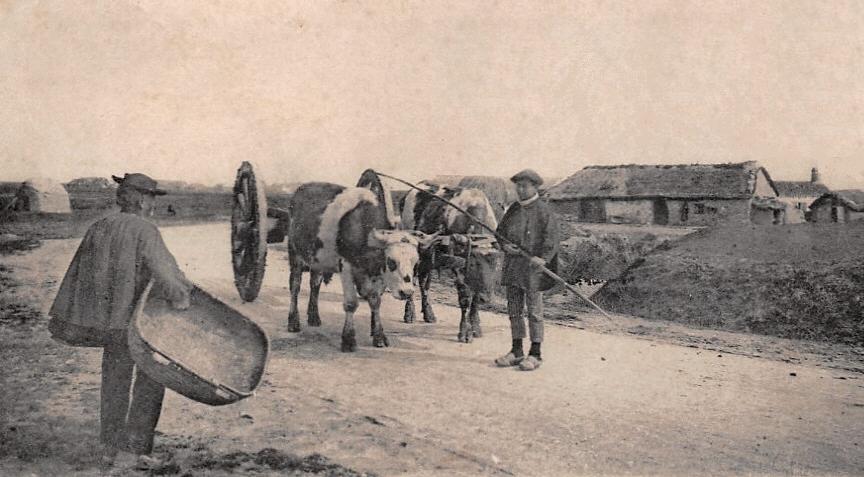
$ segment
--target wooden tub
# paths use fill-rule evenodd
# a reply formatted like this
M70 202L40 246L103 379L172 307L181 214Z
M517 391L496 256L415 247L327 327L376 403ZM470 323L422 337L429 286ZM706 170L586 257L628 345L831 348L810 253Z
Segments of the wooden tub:
M198 402L216 406L233 403L252 395L263 375L269 350L268 337L257 324L196 286L191 291L189 310L174 310L166 300L150 297L152 281L143 294L132 318L128 336L129 348L135 362L147 375L168 388Z

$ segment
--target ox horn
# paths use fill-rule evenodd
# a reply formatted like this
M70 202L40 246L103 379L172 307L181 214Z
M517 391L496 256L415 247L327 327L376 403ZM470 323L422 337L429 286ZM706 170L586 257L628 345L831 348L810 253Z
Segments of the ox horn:
M441 234L441 232L436 232L430 235L419 231L415 231L411 233L418 239L420 248L422 249L426 249L430 247L434 244Z

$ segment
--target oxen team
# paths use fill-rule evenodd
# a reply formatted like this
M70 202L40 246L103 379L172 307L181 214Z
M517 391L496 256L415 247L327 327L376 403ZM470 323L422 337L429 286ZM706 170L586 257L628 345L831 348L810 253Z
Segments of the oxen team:
M412 297L416 281L421 293L422 314L426 322L436 322L428 295L432 271L446 269L454 273L462 316L458 338L465 343L481 335L477 303L489 297L495 285L501 257L494 238L462 213L434 197L449 200L494 230L497 226L497 216L504 211L495 211L484 193L478 189L450 188L425 183L423 192L412 191L403 199L401 219L389 216L384 207L379 206L379 197L370 188L358 187L348 188L330 183L306 183L298 188L292 196L288 212L279 218L278 227L287 238L289 257L291 302L288 320L288 331L300 331L298 300L303 271L310 274L310 290L307 318L308 326L320 326L317 300L321 284L339 272L342 285L345 316L341 347L342 351L356 351L356 340L353 319L360 297L368 303L371 311L371 334L375 347L389 346L380 315L381 296L388 290L395 298L406 301L404 321L413 323L415 315Z

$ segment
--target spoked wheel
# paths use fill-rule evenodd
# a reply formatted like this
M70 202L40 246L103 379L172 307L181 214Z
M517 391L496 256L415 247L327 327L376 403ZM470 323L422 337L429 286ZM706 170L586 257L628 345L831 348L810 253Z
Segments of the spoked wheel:
M384 208L389 225L395 229L399 227L401 221L393 203L391 191L389 187L383 182L378 174L372 169L367 169L361 176L356 186L369 189L375 194L379 202L379 206Z
M256 178L254 169L251 163L244 161L238 170L233 192L231 231L232 262L236 287L242 299L247 302L255 300L259 293L263 279L266 263L267 248L266 239L266 215L267 207L264 182Z

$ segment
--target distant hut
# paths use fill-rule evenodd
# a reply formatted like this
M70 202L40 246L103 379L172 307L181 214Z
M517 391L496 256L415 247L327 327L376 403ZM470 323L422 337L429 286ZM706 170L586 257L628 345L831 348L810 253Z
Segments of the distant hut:
M294 193L295 191L301 184L300 182L288 182L282 183L267 184L267 194L285 194L290 195Z
M778 200L787 204L786 213L787 219L787 223L800 223L805 221L810 212L810 204L820 197L824 194L830 192L829 188L822 182L818 169L814 167L811 171L811 181L774 181L776 187L778 192Z
M826 193L815 200L810 206L810 220L813 222L824 223L841 223L864 219L864 191L860 190L839 190Z
M7 203L5 207L16 211L25 212L60 213L71 213L69 196L67 192L61 184L45 178L40 178L36 179L30 179L20 184L11 202Z

